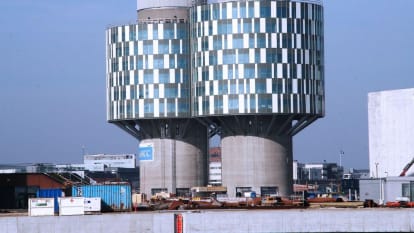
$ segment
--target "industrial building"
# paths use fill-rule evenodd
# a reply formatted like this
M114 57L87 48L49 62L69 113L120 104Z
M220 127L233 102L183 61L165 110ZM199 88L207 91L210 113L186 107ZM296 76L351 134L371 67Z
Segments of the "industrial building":
M107 168L136 168L136 158L135 154L97 154L93 155L84 155L84 165L86 170L93 171L104 171L106 167Z
M379 204L384 204L388 202L393 202L404 197L404 198L408 198L409 201L414 201L414 177L401 177L396 176L392 177L375 178L365 179L359 179L360 193L360 199L365 200L369 199L374 201Z
M306 189L312 189L310 191L323 194L330 193L340 193L346 191L342 187L344 183L343 178L343 168L335 163L330 163L326 162L320 163L299 163L296 159L293 163L293 178L295 191L299 191L305 188ZM345 181L346 184L349 183Z
M209 148L209 180L208 184L214 186L220 186L222 183L222 172L221 153L221 148L219 147L211 147L213 148Z
M379 178L389 176L399 176L403 169L414 157L414 146L413 142L414 134L414 122L413 118L414 112L414 88L409 89L405 89L374 92L368 94L368 109L369 143L369 165L371 177ZM414 169L412 168L407 171L407 175L414 173Z
M110 27L106 31L106 41L107 119L139 140L140 186L141 192L152 194L159 191L178 193L188 192L191 187L206 185L208 181L207 150L208 139L217 134L221 137L222 166L221 177L230 197L239 192L254 191L261 195L270 194L289 195L292 191L292 137L317 119L324 116L324 56L323 7L320 1L300 0L199 1L181 0L170 1L162 0L156 1L140 0L137 4L137 23Z
M82 183L85 181L78 175L71 173L11 173L7 174L0 174L0 210L9 209L28 209L28 198L36 197L36 194L39 189L51 189L51 188L64 190L74 183Z

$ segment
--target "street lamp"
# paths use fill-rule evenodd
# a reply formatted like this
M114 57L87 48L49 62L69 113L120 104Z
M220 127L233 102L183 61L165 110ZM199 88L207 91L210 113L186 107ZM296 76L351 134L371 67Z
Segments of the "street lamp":
M376 178L378 178L378 167L379 163L377 162L375 162L376 172Z

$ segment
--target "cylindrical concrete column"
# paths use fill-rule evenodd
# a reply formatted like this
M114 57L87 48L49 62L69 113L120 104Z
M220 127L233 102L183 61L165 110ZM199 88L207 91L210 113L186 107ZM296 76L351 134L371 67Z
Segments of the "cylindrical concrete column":
M202 125L194 121L181 121L176 120L170 122L168 130L159 136L155 131L159 127L150 127L146 130L156 137L145 139L140 141L140 154L139 158L140 174L140 191L150 196L156 192L163 191L180 195L186 193L190 193L190 188L196 186L202 186L206 185L207 179L206 171L207 163L207 129ZM143 130L146 125L142 122ZM154 132L148 131L153 128Z
M191 187L204 185L204 154L203 150L195 146L185 142L171 139L149 139L141 141L140 145L151 145L153 149L153 160L140 161L140 191L149 195L153 195L152 191L165 189L166 192L176 193L176 189L190 189Z
M260 194L275 194L285 196L292 194L292 139L290 136L278 137L273 140L255 136L228 136L221 139L222 153L222 184L227 187L229 197L235 197L237 191L241 192L250 189Z

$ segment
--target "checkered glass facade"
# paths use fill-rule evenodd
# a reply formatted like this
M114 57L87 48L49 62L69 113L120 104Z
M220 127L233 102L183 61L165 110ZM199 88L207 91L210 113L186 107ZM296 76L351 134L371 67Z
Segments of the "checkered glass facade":
M107 86L108 120L114 120L120 119L190 117L190 84L189 24L184 22L173 22L163 23L142 23L109 28L106 32L107 42Z
M223 2L193 7L190 14L191 20L191 32L193 107L192 112L193 116L198 116L269 113L284 114L305 114L324 115L323 18L323 6L305 1L243 1Z
M318 1L254 0L211 3L203 5L194 6L189 9L190 22L175 21L165 22L139 22L135 24L112 27L106 30L107 48L107 90L108 120L117 120L163 118L184 118L188 117L243 114L286 114L324 116L324 88L323 7Z

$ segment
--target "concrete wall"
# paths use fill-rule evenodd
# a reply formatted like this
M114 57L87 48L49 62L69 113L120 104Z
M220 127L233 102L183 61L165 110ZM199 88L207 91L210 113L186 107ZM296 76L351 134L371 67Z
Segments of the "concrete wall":
M168 19L172 20L177 19L177 20L181 19L188 20L188 8L178 7L176 8L152 8L140 10L137 13L138 20L153 20Z
M191 211L182 212L184 233L214 233L219 232L224 233L243 232L407 232L414 231L414 212L410 209L310 209L306 210L265 210ZM125 232L132 233L165 233L174 232L174 214L179 212L167 212L161 213L153 212L140 213L110 214L83 216L72 216L30 217L24 216L4 217L0 216L0 232L5 233L95 233L114 232L121 233Z
M173 232L172 230L174 225L174 216L171 214L112 214L81 216L59 216L37 217L0 217L0 232L5 233L88 233L94 233L115 232L120 233L125 232L132 233Z
M369 155L370 175L373 177L398 176L406 164L413 158L414 154L413 138L414 138L414 89L408 89L368 93L368 111L369 133ZM412 167L407 174L414 172L414 167Z
M263 186L274 186L278 187L279 194L285 196L291 194L292 190L292 150L291 137L287 136L284 141L280 140L279 142L264 138L252 136L229 136L223 138L221 142L222 148L222 184L227 187L229 197L236 197L236 187L251 187L253 191L260 193Z
M414 225L414 212L407 210L383 210L363 209L359 210L341 209L322 209L318 210L302 210L248 211L208 212L199 214L191 213L184 214L184 229L186 233L195 232L211 233L216 232L296 232L357 232L371 231L375 232L394 231L409 231L413 230Z
M155 0L147 1L137 0L137 10L156 7L178 7L176 6L185 7L191 7L192 3L192 1L190 0Z
M196 186L201 186L205 185L205 152L201 149L182 141L170 139L147 139L140 142L141 143L150 143L154 145L154 161L140 161L140 188L141 192L146 193L150 197L152 188L167 188L169 192L175 193L177 188L189 188Z

